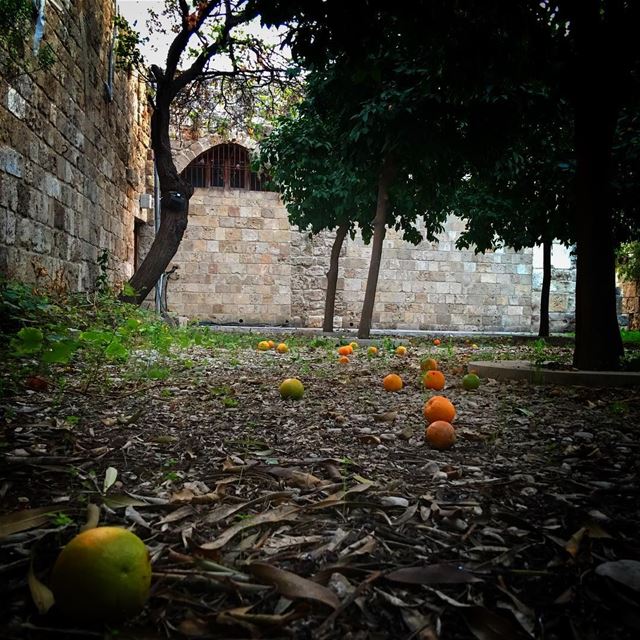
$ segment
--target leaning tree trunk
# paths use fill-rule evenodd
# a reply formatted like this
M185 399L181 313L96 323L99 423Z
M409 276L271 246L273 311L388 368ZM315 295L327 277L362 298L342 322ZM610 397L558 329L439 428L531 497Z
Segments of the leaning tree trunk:
M151 120L151 143L154 154L159 184L160 200L160 225L148 253L128 283L136 293L132 296L122 296L125 301L141 304L159 280L177 251L187 226L189 200L193 192L193 187L180 178L172 157L169 133L169 124L171 97L171 89L159 81L157 90L155 107ZM185 203L182 207L179 203L180 199ZM172 198L172 194L181 196Z
M323 327L323 332L329 333L333 332L333 325L339 265L339 258L343 243L349 228L349 224L343 224L338 227L336 235L331 252L329 269L326 274L327 280L327 286L324 312Z
M206 64L216 55L229 46L231 30L238 25L253 20L257 15L257 7L242 6L236 14L232 12L230 2L207 0L199 3L195 12L188 2L177 2L181 19L181 27L177 27L177 34L168 49L165 70L153 64L150 69L156 83L156 91L151 122L151 145L154 153L160 193L160 226L147 255L128 283L137 292L132 296L121 296L126 300L140 304L159 280L177 251L187 226L189 200L193 193L193 187L180 178L172 158L169 131L171 105L176 96L192 83L204 77ZM187 69L177 70L183 53L187 50L191 36L199 32L206 21L223 3L225 7L224 23L217 30L216 39L203 48Z
M549 305L551 274L551 262L552 240L545 239L543 242L543 276L540 303L540 319L538 337L548 337L550 332L549 313Z
M576 159L576 245L577 256L576 279L576 329L574 364L578 369L607 370L619 368L623 347L617 318L614 243L612 229L611 200L609 191L612 149L618 111L616 69L612 68L611 48L616 46L603 30L598 2L587 1L576 4L574 27L576 38L575 141Z
M373 229L372 252L364 300L358 332L358 338L365 339L369 337L371 329L373 311L381 261L383 243L386 232L386 226L389 207L389 189L395 173L395 167L388 155L384 160L378 181L378 189L376 213L373 223Z

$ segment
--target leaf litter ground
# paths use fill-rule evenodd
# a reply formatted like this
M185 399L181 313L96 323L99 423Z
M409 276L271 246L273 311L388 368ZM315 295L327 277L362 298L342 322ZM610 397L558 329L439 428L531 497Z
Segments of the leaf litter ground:
M286 354L233 347L210 350L196 347L173 356L169 378L132 384L118 366L105 366L102 382L87 389L78 370L62 389L26 393L3 400L5 418L0 485L0 636L4 638L91 637L150 638L368 638L516 640L522 638L635 638L640 630L639 456L640 394L638 389L591 389L485 381L477 391L465 391L460 383L466 362L479 358L479 350L461 341L436 349L424 342L411 343L404 359L387 349L371 360L362 346L347 365L338 365L335 349L306 340ZM140 617L114 628L90 626L35 609L33 584L46 584L57 553L87 519L130 528L147 543L153 558L154 580L151 599ZM449 451L433 451L424 440L423 404L432 394L420 385L420 358L436 356L448 381L443 393L457 406L457 444ZM514 359L535 357L531 348L495 340L480 356ZM298 402L279 398L278 382L293 375L305 382L305 397ZM385 392L380 381L389 371L401 374L406 386L400 393ZM545 354L566 360L568 351L556 346Z

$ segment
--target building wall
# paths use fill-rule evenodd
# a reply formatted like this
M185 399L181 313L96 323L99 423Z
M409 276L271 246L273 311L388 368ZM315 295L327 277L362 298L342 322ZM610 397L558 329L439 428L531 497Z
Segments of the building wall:
M171 264L179 268L168 284L168 305L171 312L214 323L267 324L320 327L322 323L329 258L334 234L324 233L314 237L289 225L287 213L276 194L234 189L196 189L190 204L189 224L179 250ZM463 228L461 220L451 216L438 243L407 244L392 230L386 236L373 318L374 328L443 330L530 331L537 329L535 310L539 297L532 249L521 251L501 250L483 255L455 249L455 242ZM341 253L334 322L337 328L354 328L358 326L368 274L371 248L359 238L346 240ZM213 136L176 143L175 152L177 168L181 171L204 150L223 141ZM552 307L554 325L561 326L572 313L571 282L556 283ZM558 263L556 273L560 275L562 265Z
M628 321L628 328L631 330L640 330L640 282L621 282L621 312L627 315Z
M59 0L60 12L49 2L46 6L46 23L43 45L50 44L56 60L50 69L22 75L0 77L0 269L11 277L32 282L35 277L34 264L43 267L51 274L62 273L72 289L85 290L93 287L98 274L97 257L104 248L110 252L111 280L124 280L132 274L134 258L134 218L147 219L147 212L139 209L139 194L145 191L144 176L147 157L149 123L144 83L134 76L116 69L113 86L113 101L107 101L105 88L112 34L113 4L112 0L81 0L71 3ZM31 34L25 34L28 57Z
M216 188L196 190L190 201L188 226L178 252L171 264L179 266L176 274L167 284L169 310L178 314L218 323L273 324L284 324L290 321L292 268L291 259L291 231L285 211L275 193Z
M508 250L480 255L455 249L454 244L463 226L459 219L450 217L437 243L424 242L416 246L404 242L398 233L390 230L385 239L373 317L373 328L474 331L531 331L531 292L532 254L530 250L517 253ZM298 266L293 275L292 290L294 322L310 326L321 326L323 313L325 281L332 235L326 234L315 239L295 231L292 261ZM341 255L335 321L337 327L357 328L365 293L371 250L358 236L354 241L347 240Z
M551 263L551 277L549 301L549 323L551 332L567 332L575 330L575 286L576 282L575 257L571 249L560 244L554 244L552 248ZM533 250L533 266L532 295L533 323L532 330L537 331L540 320L540 297L542 288L543 272L543 251L541 246L536 246Z

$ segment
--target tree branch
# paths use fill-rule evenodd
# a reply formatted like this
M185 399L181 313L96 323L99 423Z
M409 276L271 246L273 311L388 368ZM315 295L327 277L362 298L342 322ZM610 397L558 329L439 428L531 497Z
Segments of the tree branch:
M171 91L173 96L180 92L183 88L203 73L205 67L211 58L221 50L224 45L228 44L230 32L236 26L257 17L258 13L255 8L251 9L246 8L236 15L231 14L230 3L226 0L225 2L229 12L226 16L224 26L217 40L204 50L196 59L189 68L182 73L172 83Z

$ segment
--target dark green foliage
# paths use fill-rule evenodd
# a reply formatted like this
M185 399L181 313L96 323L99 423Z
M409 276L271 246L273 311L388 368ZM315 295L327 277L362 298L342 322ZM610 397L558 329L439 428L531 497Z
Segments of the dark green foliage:
M260 145L260 161L267 168L273 184L278 189L287 208L292 223L315 234L325 229L331 229L347 221L352 231L359 224L367 237L371 236L371 220L375 207L375 171L370 167L361 167L347 158L345 141L330 118L320 118L311 101L307 101L301 105L297 115L280 119L274 131Z
M624 243L620 246L616 254L617 266L617 270L618 274L622 280L630 282L640 282L640 241L633 241L635 242Z
M114 50L117 68L130 71L143 65L144 60L139 48L143 41L140 37L139 33L132 27L124 17L117 14L114 18L114 27L116 31Z
M0 42L5 50L12 59L17 60L24 54L25 43L26 37L31 28L34 9L33 4L31 0L0 0Z
M35 17L35 9L31 0L0 0L0 69L4 68L8 75L16 75L35 71L39 69L49 69L55 63L55 56L51 47L46 43L40 46L35 60L28 54Z

